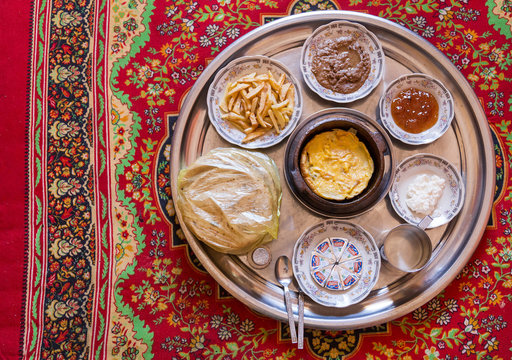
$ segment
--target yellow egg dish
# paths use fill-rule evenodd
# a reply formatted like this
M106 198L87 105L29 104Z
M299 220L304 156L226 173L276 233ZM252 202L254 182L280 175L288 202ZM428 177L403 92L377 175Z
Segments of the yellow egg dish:
M318 195L326 199L335 200L349 199L359 194L366 188L374 170L374 163L366 147L353 132L339 129L335 129L315 135L306 145L301 153L300 164L301 173L308 186Z

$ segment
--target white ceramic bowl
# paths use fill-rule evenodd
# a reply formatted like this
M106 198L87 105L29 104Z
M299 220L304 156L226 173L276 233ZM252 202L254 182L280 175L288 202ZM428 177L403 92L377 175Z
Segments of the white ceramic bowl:
M438 80L426 74L414 73L404 75L396 79L388 85L379 103L380 113L380 120L391 136L405 143L413 145L420 145L430 143L442 136L449 128L454 116L454 103L452 95L446 87ZM405 131L398 126L393 119L391 112L391 105L393 100L401 91L411 87L431 93L435 98L439 106L437 122L429 129L417 134L410 133Z
M277 144L289 135L293 130L301 117L303 104L302 90L300 84L294 75L287 69L285 65L278 61L264 56L244 56L233 61L223 68L219 70L209 88L207 101L209 120L222 138L231 143L247 149L266 148ZM247 143L242 142L246 134L239 129L227 120L222 119L222 113L219 105L224 95L228 83L233 82L244 76L254 72L257 74L267 74L269 70L277 79L284 73L287 82L291 82L295 88L294 109L289 121L285 128L278 135L275 131L271 131L266 134Z
M308 38L303 45L301 56L301 68L304 79L307 85L322 98L339 103L349 103L369 95L382 79L384 68L385 56L380 42L376 36L360 24L347 21L335 21L317 28ZM365 82L359 89L354 92L345 94L336 92L322 86L317 80L312 71L313 56L315 48L320 43L328 39L335 39L342 36L350 36L354 36L364 52L369 54L371 67L369 75Z
M397 214L407 222L416 225L421 221L424 215L413 212L407 205L406 200L409 184L420 174L435 175L445 179L445 184L444 189L435 209L430 216L434 219L426 228L434 228L445 224L452 220L459 212L464 204L465 190L465 186L462 178L455 166L443 158L432 154L421 153L409 157L403 160L399 165L396 171L395 178L389 194L392 205Z

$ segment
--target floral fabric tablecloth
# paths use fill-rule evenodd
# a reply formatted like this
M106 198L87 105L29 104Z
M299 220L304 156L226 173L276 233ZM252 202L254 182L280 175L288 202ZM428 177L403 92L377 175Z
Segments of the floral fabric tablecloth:
M14 63L6 51L2 89L13 120L2 130L6 175L1 226L5 249L1 257L4 296L0 317L0 358L45 359L364 359L508 359L512 357L511 329L512 263L510 159L512 143L512 33L512 2L508 0L412 0L346 0L221 0L215 1L173 0L36 0L31 4L10 4L4 27L11 29L1 44L25 56L22 61ZM493 211L478 249L458 277L435 298L409 314L385 324L354 331L327 331L306 329L304 350L299 350L291 343L287 325L254 312L224 291L202 267L189 248L176 220L169 182L170 137L184 97L212 59L242 35L270 21L302 12L333 9L359 11L388 19L419 34L445 54L468 80L485 110L493 137L496 162L496 185Z

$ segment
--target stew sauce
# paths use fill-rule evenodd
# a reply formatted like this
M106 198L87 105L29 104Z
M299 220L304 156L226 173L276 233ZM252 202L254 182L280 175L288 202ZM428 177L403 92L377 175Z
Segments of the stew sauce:
M357 91L365 82L368 77L371 68L369 56L362 48L353 36L347 36L334 39L327 39L321 42L314 48L313 53L312 71L320 85L337 93L348 94Z

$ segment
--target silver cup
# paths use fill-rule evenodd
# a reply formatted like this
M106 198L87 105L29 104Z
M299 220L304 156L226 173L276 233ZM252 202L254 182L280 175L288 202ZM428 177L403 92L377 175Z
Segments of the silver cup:
M432 246L430 238L424 229L429 225L432 220L431 216L427 216L418 225L406 224L402 224L393 228L388 232L380 249L381 257L389 264L393 267L401 271L410 273L419 271L426 266L430 259L432 254Z

